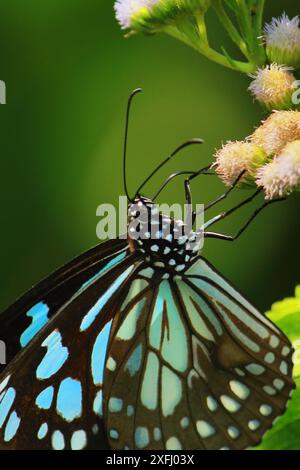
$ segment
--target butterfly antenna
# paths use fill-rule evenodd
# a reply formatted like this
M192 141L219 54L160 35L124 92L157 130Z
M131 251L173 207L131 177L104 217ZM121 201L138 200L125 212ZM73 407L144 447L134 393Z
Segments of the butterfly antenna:
M141 88L137 88L130 94L127 105L125 124L124 148L123 153L123 178L124 190L127 197L130 202L133 202L133 200L129 195L127 185L127 176L126 172L127 168L127 150L128 134L129 122L131 107L132 101L135 96L143 90Z
M164 166L178 153L185 148L192 145L199 144L203 144L205 140L198 138L193 138L183 143L179 146L165 159L159 164L143 182L139 187L136 193L137 194L139 194L142 189L159 170Z

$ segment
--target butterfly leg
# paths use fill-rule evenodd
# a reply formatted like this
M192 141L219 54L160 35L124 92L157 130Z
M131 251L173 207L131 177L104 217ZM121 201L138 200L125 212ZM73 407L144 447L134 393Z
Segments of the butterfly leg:
M208 210L216 205L223 200L227 198L230 194L236 187L245 173L246 171L247 170L243 170L236 179L230 187L220 196L218 198L207 205L201 211L193 212L193 222L195 221L196 217L202 213L203 212ZM194 177L193 175L191 179Z
M233 236L223 234L215 232L204 232L204 236L207 238L216 238L221 239L227 241L234 241L239 238L261 211L271 204L277 202L283 201L285 199L285 198L267 201L262 205L254 211L254 212L246 222L237 233ZM210 225L223 219L228 215L229 215L235 210L241 206L240 204L234 208L218 216L211 221ZM258 194L256 192L253 198ZM246 202L250 202L249 200Z

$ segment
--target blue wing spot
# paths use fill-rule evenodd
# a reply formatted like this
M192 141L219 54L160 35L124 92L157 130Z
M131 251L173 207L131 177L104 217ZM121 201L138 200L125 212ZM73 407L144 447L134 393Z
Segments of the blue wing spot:
M115 440L117 440L119 438L119 434L117 430L113 429L111 429L109 435L110 433L110 437Z
M126 252L124 252L119 255L111 260L109 263L96 274L82 285L82 289L86 287L90 284L96 279L105 273L109 268L113 266L118 262L125 258L126 254Z
M85 431L83 430L78 430L73 433L71 440L71 449L74 450L81 450L86 446L87 442L87 436Z
M135 431L135 441L137 448L141 449L146 447L149 443L149 432L147 428L145 427L137 427Z
M96 414L101 417L103 416L103 394L101 389L100 391L98 391L94 400L93 406L93 410L95 413Z
M20 338L20 343L22 347L25 347L31 340L42 328L48 321L49 307L45 303L41 302L32 307L31 309L27 311L26 316L32 318L32 322L28 328L23 332Z
M47 347L47 352L38 367L36 371L36 375L38 379L42 380L50 378L53 375L61 368L67 359L69 355L68 349L62 346L62 338L60 333L56 329L48 336L42 344L42 346Z
M52 446L54 450L63 450L65 447L65 440L63 434L59 431L55 431L52 435Z
M81 323L80 328L80 332L84 331L89 328L96 318L102 309L112 296L122 284L129 275L132 270L133 270L134 266L131 266L123 272L100 298L84 317Z
M115 413L115 412L119 412L122 410L123 406L123 400L118 398L112 397L111 397L109 401L108 406L109 411Z
M4 441L7 442L11 441L13 439L17 432L21 421L16 412L12 412L8 420L5 430L4 437Z
M54 392L54 388L53 386L49 386L40 393L37 397L35 401L36 405L41 409L48 410L46 409L50 409L52 403Z
M125 366L125 371L128 371L131 377L132 377L137 373L141 366L142 356L142 346L140 343L133 352L129 358Z
M69 377L61 382L58 392L56 408L58 413L68 422L70 422L77 418L81 416L82 410L82 387L80 382Z
M105 325L105 326L97 337L93 348L91 360L91 364L93 380L95 385L99 385L103 383L106 354L107 347L111 328L112 321L111 321Z
M40 440L45 438L48 432L48 425L47 423L43 423L40 427L37 435L38 439L40 439Z
M15 389L11 387L6 391L5 395L2 400L0 406L0 428L2 427L10 410L13 403L15 399L16 393Z

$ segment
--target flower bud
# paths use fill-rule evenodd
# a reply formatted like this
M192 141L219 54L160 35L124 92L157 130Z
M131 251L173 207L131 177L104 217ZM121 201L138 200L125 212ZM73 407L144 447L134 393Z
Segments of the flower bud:
M289 195L291 192L300 190L300 140L297 140L286 145L280 154L271 162L262 167L257 173L256 183L263 188L267 199L271 200Z
M300 139L300 111L274 111L261 126L256 129L250 138L251 142L264 150L268 156L278 154L286 145L289 142Z
M284 13L280 18L273 18L272 23L266 24L264 29L265 35L266 50L269 61L283 64L297 68L300 66L300 26L299 28L300 21L298 16L291 19Z
M294 88L294 84L296 80L289 67L272 63L274 64L269 65L264 68L259 68L253 76L253 80L248 88L256 100L257 100L269 110L278 109L289 109L293 106L292 97L295 90Z
M264 150L249 142L235 141L236 142L229 141L220 149L215 153L215 162L213 166L216 172L227 186L229 186L233 184L241 173L246 170L246 172L241 179L238 186L245 188L255 186L255 176L258 169L259 168L266 163L267 159Z
M205 13L211 4L211 0L117 0L115 4L116 17L120 24L122 29L129 29L140 32L149 33L154 33L170 26L178 26L178 20L188 21L188 26L193 28L193 15Z

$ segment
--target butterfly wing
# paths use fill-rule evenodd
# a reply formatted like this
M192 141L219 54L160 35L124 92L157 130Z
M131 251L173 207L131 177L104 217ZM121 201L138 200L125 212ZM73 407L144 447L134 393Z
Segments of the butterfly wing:
M107 346L112 320L122 298L127 294L127 286L137 267L142 262L134 255L128 255L118 264L112 265L101 277L97 276L65 303L34 338L30 342L9 364L0 378L0 449L62 449L103 448L107 447L102 418L102 397L103 375Z
M39 283L7 309L0 316L0 339L5 342L6 348L6 363L10 362L20 349L26 346L38 332L49 320L83 285L91 280L96 276L101 276L109 267L120 262L128 254L127 241L118 239L103 243L91 249L56 271L47 278ZM5 365L0 365L0 373L5 367Z
M109 361L116 365L114 370L106 368L104 384L104 417L110 444L113 448L168 449L243 449L258 443L275 418L283 413L291 391L294 386L292 378L292 350L288 339L265 317L250 304L200 256L183 275L175 280L163 280L155 283L154 273L148 268L147 273L152 279L152 289L145 290L134 286L135 298L132 291L113 321L109 352Z

